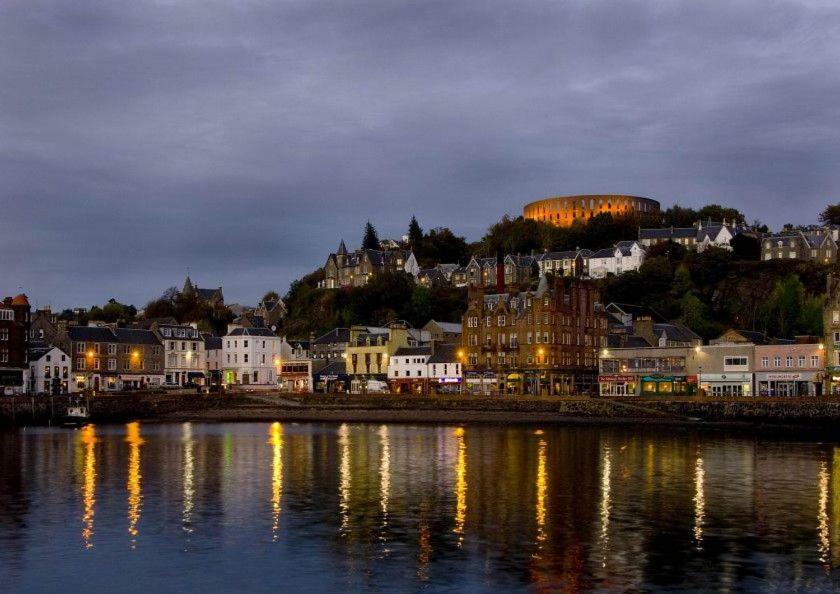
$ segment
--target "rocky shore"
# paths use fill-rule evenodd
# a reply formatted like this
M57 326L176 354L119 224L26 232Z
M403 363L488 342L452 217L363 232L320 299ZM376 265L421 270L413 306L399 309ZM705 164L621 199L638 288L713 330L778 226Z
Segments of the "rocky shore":
M831 437L840 425L840 401L825 399L757 399L723 400L699 399L575 398L509 396L480 397L464 396L428 397L385 395L234 393L207 396L190 393L164 393L160 394L126 393L98 395L89 400L92 421L98 423L118 423L136 419L163 422L202 421L211 422L248 421L315 421L348 422L543 424L557 423L691 426L739 430L793 431ZM7 425L44 425L57 422L67 409L68 396L50 397L17 397L0 399L0 423Z

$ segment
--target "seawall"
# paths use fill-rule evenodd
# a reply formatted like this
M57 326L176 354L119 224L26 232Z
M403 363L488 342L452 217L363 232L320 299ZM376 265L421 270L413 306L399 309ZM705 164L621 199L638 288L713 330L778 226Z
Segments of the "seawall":
M92 423L119 423L131 420L166 421L310 421L359 422L544 424L549 423L696 426L713 428L787 430L831 436L840 425L840 401L825 399L769 399L713 400L709 399L569 398L509 396L480 397L462 396L423 397L399 395L371 395L321 394L295 395L272 393L228 393L223 396L186 393L149 394L133 393L99 395L88 400ZM7 397L0 399L0 423L7 425L43 425L60 422L70 400L67 396L49 397Z

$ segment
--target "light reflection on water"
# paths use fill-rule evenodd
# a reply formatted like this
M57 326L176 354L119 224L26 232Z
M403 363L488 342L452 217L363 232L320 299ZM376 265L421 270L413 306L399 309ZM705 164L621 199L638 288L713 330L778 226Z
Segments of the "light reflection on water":
M74 430L42 429L0 433L0 573L11 592L179 591L188 588L209 592L297 589L332 590L444 589L456 587L488 591L518 590L529 585L539 590L612 591L669 589L742 590L833 590L840 551L840 448L832 445L703 435L677 431L604 428L545 428L322 424L131 424Z

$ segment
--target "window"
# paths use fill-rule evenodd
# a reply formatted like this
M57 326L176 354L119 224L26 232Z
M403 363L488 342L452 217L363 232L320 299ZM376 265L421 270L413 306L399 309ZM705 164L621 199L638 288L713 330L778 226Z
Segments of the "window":
M724 366L739 366L743 367L748 365L748 361L747 357L743 356L728 356L724 358Z
M0 330L0 341L8 341L9 339L9 331L7 328L3 328L1 329Z
M807 358L803 355L800 355L798 358L798 366L801 367L805 367L806 359Z
M110 357L107 361L107 369L110 371L116 371L117 367L117 364L116 359Z
M83 358L77 358L76 366L78 370L85 370L85 359Z
M781 365L781 356L778 356L778 355L774 357L774 366L776 367L780 367Z
M77 353L83 354L85 351L85 346L86 346L84 342L81 342L77 343L77 350L76 348Z
M244 340L243 343L244 348L247 348L248 346L248 340Z
M815 355L811 355L811 367L818 367L819 365L819 356Z
M765 356L764 355L761 359L761 367L765 368L769 366L769 357Z
M504 315L499 315L497 321L497 325L500 327L504 327L506 324L506 316Z
M116 355L117 349L117 345L115 344L108 344L108 346L107 351L108 355Z
M793 356L789 355L787 356L786 357L786 367L792 367L793 365Z
M840 323L840 310L833 310L832 313L832 321L835 325L836 324Z

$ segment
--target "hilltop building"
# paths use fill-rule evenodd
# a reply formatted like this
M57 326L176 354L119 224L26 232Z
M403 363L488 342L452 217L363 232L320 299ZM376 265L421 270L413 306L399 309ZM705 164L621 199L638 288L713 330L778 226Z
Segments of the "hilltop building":
M653 199L644 197L607 194L609 195L586 195L560 196L538 200L525 205L523 211L524 218L543 222L562 227L569 227L576 221L585 222L596 215L609 213L614 216L621 216L633 214L654 214L660 211L660 203Z
M332 289L344 287L356 287L363 286L374 276L385 273L404 272L416 278L420 270L418 263L412 251L399 249L387 250L360 249L349 253L343 240L339 244L337 252L329 254L324 267L325 278L322 282L322 288Z
M732 249L730 243L733 238L744 230L742 226L736 223L729 224L725 219L720 223L709 221L705 223L698 221L693 227L639 228L639 242L646 248L670 241L681 245L690 251L702 252L709 247L715 247L728 250Z

